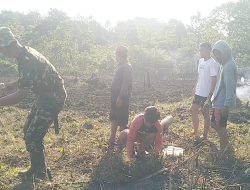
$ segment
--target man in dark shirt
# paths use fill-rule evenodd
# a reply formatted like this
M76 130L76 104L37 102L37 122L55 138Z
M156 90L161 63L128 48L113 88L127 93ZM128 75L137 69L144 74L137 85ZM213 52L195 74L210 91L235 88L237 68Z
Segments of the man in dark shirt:
M31 90L35 95L35 100L32 108L28 116L25 124L23 128L24 138L27 150L30 154L31 166L27 172L20 172L22 179L26 180L33 177L43 179L46 177L46 169L44 151L43 139L53 120L55 124L58 122L57 117L63 106L67 95L64 86L63 80L58 73L53 65L41 54L35 50L29 47L23 46L17 41L9 28L5 27L0 27L0 52L6 57L16 59L18 63L19 79L11 83L5 84L5 88L11 90L17 89L15 92L7 96L0 98L0 106L5 106L14 104L26 98Z
M124 46L118 46L116 50L116 60L118 64L117 68L115 69L111 85L111 107L110 111L111 129L111 134L109 140L109 146L111 147L114 145L115 141L115 137L118 126L120 126L120 131L121 131L126 128L127 123L128 125L129 111L129 106L131 98L132 84L132 69L131 65L128 61L127 55L128 51L126 47Z

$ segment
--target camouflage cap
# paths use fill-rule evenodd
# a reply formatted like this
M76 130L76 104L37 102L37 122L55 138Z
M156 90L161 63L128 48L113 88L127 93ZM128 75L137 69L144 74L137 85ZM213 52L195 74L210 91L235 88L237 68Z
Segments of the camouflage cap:
M17 41L14 36L10 29L7 27L0 27L0 47L3 47L7 46L12 42Z

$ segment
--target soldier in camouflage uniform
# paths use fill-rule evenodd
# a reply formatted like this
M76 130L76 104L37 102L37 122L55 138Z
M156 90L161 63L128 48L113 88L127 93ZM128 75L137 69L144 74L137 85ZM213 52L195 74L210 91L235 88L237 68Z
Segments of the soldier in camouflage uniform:
M0 106L5 106L16 103L27 97L30 90L35 94L35 100L32 108L28 116L23 129L25 144L26 142L26 148L30 155L31 167L27 171L19 173L23 179L29 179L34 175L38 178L46 178L46 169L44 151L43 139L53 121L56 124L58 117L57 117L63 106L67 95L64 86L63 80L58 73L53 65L41 54L35 50L29 47L23 46L17 41L9 28L5 27L0 27L0 51L5 57L17 59L19 75L19 79L11 83L5 84L6 89L12 90L13 89L17 89L15 92L0 99Z

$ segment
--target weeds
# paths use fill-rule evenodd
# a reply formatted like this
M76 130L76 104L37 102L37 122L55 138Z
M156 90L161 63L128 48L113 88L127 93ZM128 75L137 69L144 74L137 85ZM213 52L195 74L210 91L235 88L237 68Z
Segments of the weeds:
M76 109L72 109L73 102L69 103L59 116L61 128L59 136L54 134L54 129L50 129L45 139L46 155L47 164L51 170L54 182L50 183L46 181L38 183L25 184L21 182L17 175L20 170L24 170L28 168L30 163L23 139L22 129L28 110L16 107L6 107L0 109L1 119L6 128L0 128L0 144L1 148L0 155L0 189L82 189L95 190L104 189L108 190L117 189L137 190L188 189L250 189L250 185L241 181L241 177L244 172L249 166L250 158L249 151L250 145L248 124L245 121L248 115L244 114L244 123L229 123L228 127L230 139L235 149L235 157L224 157L220 155L217 149L218 145L218 137L214 132L210 132L208 137L209 141L203 143L202 145L194 146L193 142L191 117L189 114L189 107L192 98L184 98L188 95L183 95L182 100L177 100L172 103L159 101L161 99L156 97L155 101L150 99L149 102L153 102L157 107L161 109L161 117L163 118L167 115L173 115L174 121L164 138L164 147L171 145L181 147L185 149L183 157L173 157L160 155L159 157L149 156L145 162L139 162L135 160L126 160L125 151L108 150L107 141L110 131L110 124L108 118L108 108L98 110L94 114L91 109L89 113ZM131 107L130 121L137 114L143 111L145 107L138 101L138 107L135 101ZM140 93L141 98L145 94ZM99 105L101 101L95 103ZM178 89L172 89L173 92ZM238 116L235 114L234 119Z

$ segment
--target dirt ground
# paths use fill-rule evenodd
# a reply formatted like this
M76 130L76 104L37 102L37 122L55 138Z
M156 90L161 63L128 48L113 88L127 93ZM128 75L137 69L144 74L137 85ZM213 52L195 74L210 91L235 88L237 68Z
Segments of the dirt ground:
M68 94L68 98L66 104L66 109L78 110L82 110L86 116L91 117L97 117L107 115L109 111L110 101L110 85L112 78L101 76L103 77L98 77L98 81L93 84L87 83L88 79L82 78L78 79L77 81L73 78L65 78L65 84ZM146 106L155 104L156 101L160 102L164 102L171 103L181 101L183 98L191 95L191 90L195 82L194 80L171 80L163 81L159 82L158 79L154 78L151 79L151 88L144 90L144 83L143 79L133 77L133 87L131 107L131 111L143 110Z
M107 76L100 77L96 77L94 82L89 82L90 78L80 78L68 77L64 77L66 89L67 89L68 97L66 103L65 109L81 111L85 116L90 117L96 118L102 116L107 116L109 112L110 104L110 85L112 78ZM160 80L157 78L151 78L150 84L150 88L144 88L144 82L143 78L134 77L133 84L132 100L131 103L130 110L136 113L143 110L146 107L150 105L154 105L157 101L161 103L172 103L182 101L183 99L191 96L191 91L196 81L194 80ZM246 102L242 102L237 98L237 107L231 111L229 121L239 124L240 123L247 123L250 118L250 108L246 107ZM181 109L180 114L182 115ZM28 104L24 104L23 106Z
M112 78L111 76L97 76L93 79L91 78L77 77L79 78L65 76L67 77L63 77L68 96L64 109L67 110L77 111L88 117L93 118L108 116L109 112L110 104L110 86ZM150 88L144 87L144 82L143 78L135 77L134 75L133 81L132 102L131 100L130 110L136 113L139 111L143 111L144 108L150 105L154 105L157 101L161 103L172 103L182 101L183 99L191 96L191 91L196 81L194 80L163 80L156 78L151 78L150 83ZM237 99L237 107L231 111L229 121L239 124L240 123L247 123L250 118L250 105L248 108L248 104ZM30 96L20 103L17 104L17 107L24 108L30 108L34 97L31 93ZM13 78L2 78L0 82L5 82L13 80ZM181 109L180 114L182 115ZM5 94L5 92L1 92Z
M64 109L69 110L73 110L82 111L86 116L91 117L96 117L103 116L107 115L109 111L110 101L110 86L112 78L111 76L98 76L93 79L91 78L77 77L79 78L65 76L63 77L68 96ZM150 84L150 88L144 89L144 82L143 78L139 78L134 76L133 81L133 86L131 108L130 106L131 111L143 110L146 106L155 104L156 101L160 102L171 103L181 101L185 97L191 96L191 90L194 86L195 80L160 80L156 78L151 78ZM33 99L32 93L30 96L16 106L24 109L30 107ZM15 80L17 78L11 77L2 77L0 82L7 82ZM1 93L6 96L7 92L2 92Z
M172 109L175 111L171 113L175 119L175 123L166 138L167 143L185 148L187 157L194 155L200 151L209 152L209 158L207 158L207 154L203 154L202 158L206 159L206 163L197 169L189 168L197 164L189 162L187 158L188 167L172 169L174 164L179 164L180 160L175 160L172 162L166 162L167 164L174 163L173 165L158 166L161 168L168 168L168 170L145 181L146 180L132 184L126 184L122 187L116 188L108 181L91 182L87 189L120 189L129 190L140 189L144 190L165 189L171 188L166 184L170 183L169 180L173 178L176 184L186 184L191 182L185 182L185 180L189 180L190 172L195 171L199 173L193 175L206 175L208 170L207 168L207 163L213 162L214 152L212 152L212 146L217 147L213 143L209 144L201 150L193 148L192 140L185 130L189 129L187 123L191 126L191 118L188 110L191 103L191 99L183 102L183 100L191 97L191 92L196 80L160 80L156 78L151 78L150 84L150 88L144 88L144 79L135 76L133 79L133 87L132 100L130 108L131 114L136 114L143 111L145 107L159 103L167 103L171 104L180 102L181 104ZM68 95L65 107L64 108L65 112L74 112L84 118L97 118L101 124L102 117L106 122L109 114L110 100L110 90L111 76L95 76L94 78L74 77L64 77L65 85ZM234 123L244 123L248 124L250 117L249 108L238 100L237 103L237 108L232 111L229 120ZM31 95L16 106L20 108L27 109L31 107L34 96ZM238 172L241 170L235 167L228 171L229 179L234 174L230 171ZM13 80L15 78L1 78L1 82L5 82ZM161 110L165 110L164 114L168 114L169 108L161 108ZM106 162L111 158L108 154L105 161L105 157L101 159ZM219 169L215 168L214 176ZM60 117L62 123L65 117ZM1 94L3 95L8 93L2 91ZM182 186L178 187L177 189L183 189ZM209 173L213 174L213 170L208 172ZM222 174L218 180L221 180ZM201 181L202 184L207 182ZM75 189L79 189L76 185ZM79 171L81 174L83 171Z

